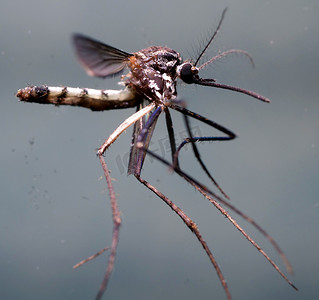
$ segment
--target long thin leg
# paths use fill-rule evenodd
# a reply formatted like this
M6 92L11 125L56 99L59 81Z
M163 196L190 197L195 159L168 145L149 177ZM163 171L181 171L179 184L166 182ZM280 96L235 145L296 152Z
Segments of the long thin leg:
M100 300L105 292L108 282L113 270L116 255L117 247L119 240L119 230L121 223L120 211L119 211L116 198L108 168L106 163L102 155L99 155L99 159L103 169L104 175L106 179L110 197L112 211L113 225L112 243L111 247L111 251L108 262L106 272L97 295L95 299Z
M138 111L129 117L117 127L117 128L108 138L99 149L98 151L98 155L103 155L105 151L119 136L121 134L129 127L145 115L154 109L156 105L154 102L153 102L148 105L142 109Z
M147 181L140 176L142 167L142 162L139 162L136 166L134 176L143 184L160 198L180 217L190 230L194 233L204 249L215 269L223 287L227 296L228 300L232 300L227 284L219 266L211 251L202 237L196 224L178 207L162 193ZM160 113L160 107L158 107L151 116L141 131L139 135L137 140L136 147L140 148L144 153L148 152L148 142L144 148L144 146L148 138L149 130L153 126L157 119ZM169 135L170 139L170 143L172 148L172 156L176 148L175 147L175 142L173 129L172 122L170 114L167 109L165 110L166 116L166 122Z
M103 157L103 155L106 150L119 136L122 133L129 127L155 108L155 103L152 103L147 106L133 114L124 121L118 127L109 137L103 144L99 149L97 153L100 161L107 184L110 196L111 206L112 209L113 227L112 241L111 250L105 274L99 290L96 296L96 300L100 300L102 297L107 287L107 285L113 270L117 247L119 240L119 231L121 220L116 198L111 179L107 165ZM97 256L104 251L102 249L96 254L80 262L77 266L81 265Z
M200 192L232 223L253 245L271 264L279 273L292 287L296 288L283 273L279 268L263 250L239 225L218 202L211 197L218 199L222 204L228 204L228 207L232 208L244 218L253 224L259 230L260 226L256 224L253 220L236 209L227 202L210 191L204 186L199 183L185 173L181 171L179 167L173 166L165 160L152 152L146 148L143 147L143 141L145 141L147 137L148 128L151 127L156 119L154 114L154 118L150 118L142 130L138 138L137 147L139 147L152 156L169 166L174 168L177 173L190 183ZM228 298L230 296L225 280L217 263L206 243L201 236L198 230L194 231L192 225L187 221L189 218L164 195L148 182L140 177L141 168L136 168L135 177L159 197L167 204L182 218L185 223L195 234L209 257L219 277ZM262 233L272 240L272 239L263 229ZM212 121L204 119L205 122L212 123ZM186 216L188 219L185 219Z
M202 160L198 149L195 143L201 141L226 141L234 139L236 136L234 133L223 126L204 117L188 110L184 107L179 106L174 104L170 107L176 110L183 114L185 122L186 127L189 135L189 137L185 138L179 146L176 151L174 157L174 161L173 166L177 167L176 161L177 162L180 151L186 144L191 143L194 154L199 163L204 171L211 180L219 190L225 198L229 199L229 197L220 186L210 173L206 166ZM205 137L194 137L191 132L191 129L189 123L188 116L196 119L207 124L208 125L226 134L226 136L221 136L217 137L213 136Z
M94 259L98 256L105 252L105 251L110 249L110 247L106 247L102 249L96 253L85 259L81 261L75 265L74 264L73 269L75 269L81 266L87 262L88 262Z
M188 132L191 137L185 139L176 150L176 146L172 121L171 116L167 107L163 108L165 113L166 121L166 125L168 132L172 155L173 166L178 167L178 156L181 149L184 145L188 143L192 143L193 152L198 161L205 172L215 185L226 198L229 199L228 195L227 195L212 176L205 165L200 156L199 152L195 143L196 141L205 140L213 141L218 140L226 140L233 139L236 135L224 127L203 117L199 115L189 111L179 106L174 106L176 110L180 109L185 118L185 121ZM227 134L229 136L221 137L192 137L191 131L187 117L187 114L191 115L195 118L200 120L214 127L218 126L219 130ZM150 132L154 131L149 129L154 127L154 125L157 119L159 114L162 109L158 107L159 112L154 111L152 115L141 131L138 140L142 142L147 138L149 140ZM136 166L140 169L133 171L139 174L142 166L143 160ZM144 144L146 149L149 146ZM142 156L145 157L145 151ZM134 147L138 147L135 144Z
M220 131L225 134L227 135L225 136L219 136L203 137L199 137L193 138L194 140L193 139L194 143L195 139L199 139L213 141L226 141L236 138L236 134L231 131L225 127L215 122L204 117L185 108L175 104L171 103L169 107L183 114L195 119L208 125ZM192 141L188 141L184 142L187 143L192 142ZM185 145L181 146L182 147Z
M166 125L168 133L170 143L172 158L172 163L173 161L175 165L178 166L178 158L179 157L175 156L176 150L176 145L174 131L172 119L169 111L167 107L166 106L164 110L166 119Z
M170 113L167 107L165 107L164 112L165 112L166 120L166 125L168 132L170 144L172 155L172 160L173 164L175 167L179 167L178 156L182 147L188 143L192 143L192 149L195 156L204 171L214 184L219 190L229 201L229 197L223 190L217 182L212 176L205 165L200 156L200 154L197 147L195 143L198 139L197 137L193 137L187 116L187 115L184 114L186 126L188 133L189 137L184 139L177 149L176 151L176 147L175 138L174 134L173 125Z
M143 149L147 149L154 130L155 125L160 114L164 109L166 120L166 125L168 132L171 149L172 155L172 161L174 161L174 157L176 150L176 146L174 133L172 119L169 111L167 107L163 106L158 106L153 112L145 124L142 125L142 128L136 128L138 121L135 125L134 135L133 139L134 143L132 146L129 165L129 174L133 173L139 175L141 171L146 153Z
M104 175L106 179L110 195L111 205L112 209L113 223L113 231L112 240L111 251L108 262L106 272L98 293L95 300L101 299L105 291L110 277L113 270L117 247L119 239L119 229L121 222L121 220L116 198L111 179L106 163L103 157L105 151L118 137L122 132L152 110L155 106L155 104L151 103L128 118L115 130L99 149L98 152L99 159L103 169Z
M243 213L236 208L228 202L224 200L220 197L211 191L205 186L200 183L184 172L180 169L175 167L174 171L183 178L190 183L202 194L232 223L244 236L269 262L276 270L285 280L289 284L295 289L298 290L296 286L286 277L280 269L266 253L262 249L239 225L228 213L215 199L232 210L238 214L243 218L250 223L265 236L279 253L285 264L288 271L291 272L292 268L290 264L286 258L284 254L272 237L267 234L254 220ZM170 167L174 167L171 164L161 157L147 149L146 148L147 153L160 161Z
M230 199L229 197L217 182L212 176L201 158L196 142L201 141L207 141L206 137L193 137L190 126L188 116L184 115L185 124L189 135L189 137L184 140L186 143L191 142L192 148L195 156L202 168L206 174L211 180L225 198L229 200ZM183 142L178 148L179 152L183 146ZM179 153L178 151L177 156Z
M160 198L178 215L192 232L193 232L204 249L214 267L222 285L225 292L228 300L231 300L232 298L225 279L219 266L215 258L212 253L207 244L200 233L198 227L195 222L194 222L178 207L170 200L163 194L159 191L152 185L137 174L134 174L137 179Z
M171 107L176 110L184 114L184 116L189 116L198 120L219 130L227 134L230 137L193 137L193 143L197 141L205 141L226 140L230 140L236 137L236 135L224 127L212 121L207 119L202 116L197 114L190 111L185 108L172 104ZM226 205L250 223L267 238L279 254L284 262L288 272L292 274L293 270L291 265L288 261L286 257L283 252L278 245L274 240L265 230L249 217L244 214L235 207L225 202L222 198L218 197L215 193L209 192L213 197L218 199L222 203ZM191 142L187 140L182 143L178 148L177 153L185 144ZM172 168L178 169L174 164Z

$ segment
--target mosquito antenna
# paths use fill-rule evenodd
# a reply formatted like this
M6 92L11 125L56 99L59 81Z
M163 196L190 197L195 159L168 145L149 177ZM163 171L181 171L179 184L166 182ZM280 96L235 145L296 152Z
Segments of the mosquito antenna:
M255 67L255 65L252 56L246 51L238 49L231 49L220 53L209 60L203 64L199 67L198 66L198 70L200 70L207 66L209 64L216 60L218 60L230 54L236 53L244 55L248 58L253 68Z
M226 12L227 10L227 8L225 8L222 13L222 15L218 25L214 33L210 39L207 44L202 51L196 61L194 65L195 67L199 61L203 56L204 54L207 50L211 44L213 40L217 34L220 28Z

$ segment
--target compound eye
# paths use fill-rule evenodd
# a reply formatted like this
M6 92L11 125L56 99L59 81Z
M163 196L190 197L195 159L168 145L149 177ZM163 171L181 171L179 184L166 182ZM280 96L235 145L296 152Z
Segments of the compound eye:
M190 63L184 63L184 64L180 66L179 71L179 76L184 82L189 84L194 83L194 76L198 73L198 69L195 67Z

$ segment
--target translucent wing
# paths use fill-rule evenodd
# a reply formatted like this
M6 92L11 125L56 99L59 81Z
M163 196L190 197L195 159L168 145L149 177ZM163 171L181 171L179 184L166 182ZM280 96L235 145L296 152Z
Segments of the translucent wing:
M119 74L127 65L128 61L132 54L123 51L102 43L80 34L75 34L73 37L73 41L77 56L80 62L90 76L102 77L103 78L113 75Z

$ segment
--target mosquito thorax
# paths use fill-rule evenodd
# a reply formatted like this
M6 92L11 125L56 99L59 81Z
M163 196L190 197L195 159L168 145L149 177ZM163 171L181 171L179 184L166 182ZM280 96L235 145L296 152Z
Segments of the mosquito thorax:
M153 101L166 99L168 100L176 97L176 79L177 75L176 73L177 67L182 61L179 53L174 50L167 47L152 46L135 53L129 58L129 63L128 65L131 71L128 77L126 84L137 91L144 96Z
M186 63L183 63L177 67L177 76L186 83L190 84L195 82L195 78L199 71L197 67L193 65L189 62L184 62Z

